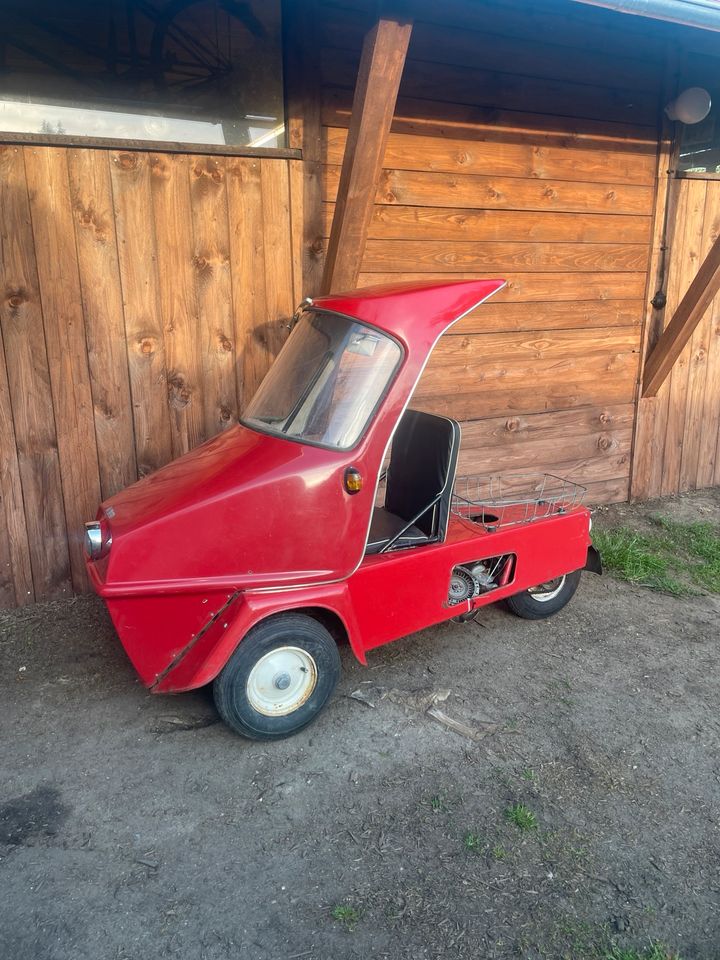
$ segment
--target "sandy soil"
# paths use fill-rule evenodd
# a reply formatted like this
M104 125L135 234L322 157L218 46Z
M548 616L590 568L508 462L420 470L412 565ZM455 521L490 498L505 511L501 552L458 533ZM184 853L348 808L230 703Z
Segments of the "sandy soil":
M137 684L100 602L92 597L43 605L0 616L0 695L3 706L0 773L0 953L9 960L131 960L138 958L317 960L355 958L596 959L611 941L638 948L660 938L690 960L716 960L720 955L720 695L717 598L676 599L587 574L571 606L546 623L522 622L500 608L486 609L475 623L431 629L378 651L365 670L343 649L344 677L331 704L315 725L291 740L263 746L238 739L220 724L207 692L171 698L152 697ZM716 494L672 499L669 509L720 521L720 500ZM441 711L471 728L472 737L452 731L425 712L434 695L450 692ZM516 801L526 804L537 817L538 828L523 833L502 815ZM615 508L607 515L639 523L654 506ZM342 923L331 916L338 904L357 912L357 923ZM360 688L374 707L350 696Z

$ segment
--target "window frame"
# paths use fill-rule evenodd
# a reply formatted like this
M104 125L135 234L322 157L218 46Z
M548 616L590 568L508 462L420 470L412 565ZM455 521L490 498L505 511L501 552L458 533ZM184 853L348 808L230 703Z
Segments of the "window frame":
M200 142L192 142L95 137L61 134L39 134L3 131L0 126L0 145L31 146L45 146L75 148L102 149L117 151L132 151L223 156L276 159L303 159L303 151L299 146L289 146L293 139L294 115L291 111L292 98L289 94L289 72L293 67L288 53L289 27L288 0L279 0L281 22L280 37L280 60L282 67L282 97L286 147L255 147L239 144L207 144Z

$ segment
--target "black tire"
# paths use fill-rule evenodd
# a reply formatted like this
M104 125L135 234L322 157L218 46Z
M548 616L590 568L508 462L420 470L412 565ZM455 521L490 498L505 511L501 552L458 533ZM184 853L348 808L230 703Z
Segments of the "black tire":
M252 628L243 639L213 684L213 695L219 714L227 725L242 736L257 740L274 740L288 737L298 732L314 720L326 704L339 679L341 667L337 644L329 632L310 616L299 613L287 613L274 616ZM278 716L261 709L269 704L266 695L282 698L285 688L290 699L279 708L290 710ZM296 690L298 683L305 684L302 675L314 669L314 684L305 697L303 686ZM269 683L275 666L269 655L277 651L275 662L284 666ZM296 707L292 705L293 697L304 697ZM279 685L289 678L286 688Z
M562 609L573 597L578 587L582 571L578 570L557 579L557 585L554 580L547 584L549 588L551 583L558 592L544 600L540 600L528 590L519 593L506 599L506 604L513 613L522 618L533 620L545 619ZM546 593L554 593L550 589Z

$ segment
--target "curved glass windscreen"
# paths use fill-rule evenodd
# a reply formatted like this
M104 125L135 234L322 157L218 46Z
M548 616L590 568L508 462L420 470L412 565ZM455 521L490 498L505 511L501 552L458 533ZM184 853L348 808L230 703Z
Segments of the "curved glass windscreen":
M317 311L305 311L249 405L242 419L246 425L293 439L345 450L358 441L400 362L402 349L396 342L376 329L334 314Z

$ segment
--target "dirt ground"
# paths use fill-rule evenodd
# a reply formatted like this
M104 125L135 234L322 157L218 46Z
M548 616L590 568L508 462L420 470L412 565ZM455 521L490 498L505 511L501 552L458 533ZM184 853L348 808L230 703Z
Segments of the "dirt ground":
M0 955L11 960L201 960L343 960L353 958L581 959L602 957L612 942L638 950L659 939L690 960L720 958L720 662L717 597L677 599L587 573L574 602L554 619L533 624L491 607L473 623L431 629L375 652L366 670L343 649L344 676L332 703L315 725L291 740L268 745L243 741L221 726L207 692L168 698L149 695L137 684L100 602L92 597L37 606L0 617L2 732L0 749ZM719 495L676 498L662 508L720 522ZM436 707L472 728L472 737L453 731L426 712L434 697L450 692ZM538 825L524 832L503 815L514 802L528 806ZM603 510L603 515L626 522L657 507Z

